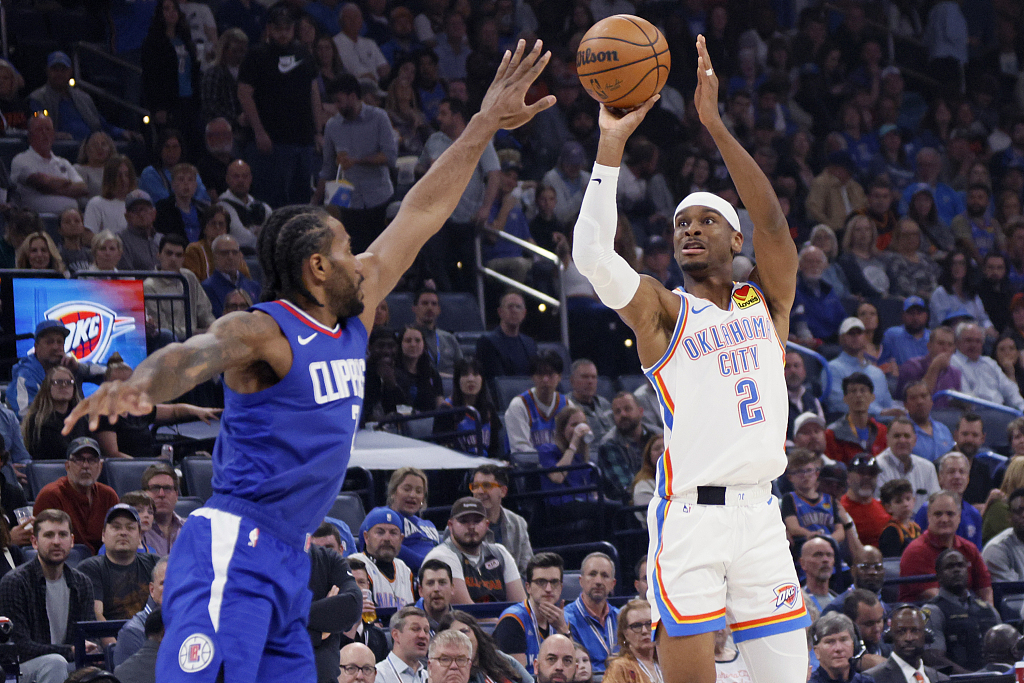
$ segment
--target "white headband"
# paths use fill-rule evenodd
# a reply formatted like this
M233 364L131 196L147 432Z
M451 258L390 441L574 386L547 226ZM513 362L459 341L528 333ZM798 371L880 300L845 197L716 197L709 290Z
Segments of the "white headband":
M707 192L695 192L684 198L677 207L673 216L673 224L680 212L691 206L703 206L711 209L721 214L736 232L741 232L739 217L736 211L731 204L717 195Z

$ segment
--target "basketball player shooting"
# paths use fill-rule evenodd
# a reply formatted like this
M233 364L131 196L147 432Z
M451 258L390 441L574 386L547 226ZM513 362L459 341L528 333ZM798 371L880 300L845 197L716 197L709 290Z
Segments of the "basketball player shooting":
M753 239L757 265L746 284L732 281L732 260L744 244L736 211L723 199L708 193L692 193L681 202L674 215L673 247L684 276L684 287L670 293L654 278L639 275L614 251L616 183L625 143L655 102L655 98L626 114L601 107L598 156L574 233L573 259L607 306L615 309L636 334L639 358L661 401L665 426L665 453L657 465L657 495L649 506L648 593L661 665L667 683L714 683L714 633L728 624L756 683L798 683L807 679L807 647L803 629L810 624L803 604L778 503L771 494L771 481L784 472L788 402L783 373L784 351L797 276L797 252L777 198L766 176L724 125L718 111L718 83L702 36L697 36L698 84L693 98L702 123L712 135L754 224Z
M225 408L213 458L213 497L189 517L174 545L167 570L163 606L166 630L157 661L157 679L163 683L317 681L313 653L306 626L311 600L306 543L341 490L362 408L367 335L377 306L412 264L417 252L453 212L488 142L499 128L514 129L556 102L552 95L526 107L523 97L551 58L538 41L524 58L525 43L520 40L514 53L506 52L481 106L464 131L407 195L396 218L362 255L353 256L345 227L317 207L285 207L274 212L260 233L260 261L268 280L263 304L218 319L207 333L164 348L143 361L128 381L107 383L68 416L65 433L84 415L94 431L101 416L142 415L217 374L224 374Z

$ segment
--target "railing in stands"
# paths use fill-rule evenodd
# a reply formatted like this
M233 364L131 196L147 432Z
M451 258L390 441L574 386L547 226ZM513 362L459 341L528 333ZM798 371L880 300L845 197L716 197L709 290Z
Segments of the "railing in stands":
M1020 416L1024 415L1020 410L1001 404L982 399L954 390L944 390L933 393L933 399L943 397L952 399L973 405L979 408L983 408L1015 416Z
M76 669L80 669L88 664L96 663L103 666L104 656L102 652L94 654L86 654L86 640L96 640L102 638L113 638L117 636L121 628L126 624L128 620L113 620L109 621L77 621L73 641L75 653L75 663Z
M164 271L119 271L78 271L72 278L79 279L155 279L176 280L181 283L182 294L168 294L146 293L144 297L146 303L156 302L156 324L158 328L164 328L161 322L162 316L162 307L159 302L168 301L172 302L170 307L171 329L174 329L175 315L174 301L181 301L183 305L184 317L184 324L187 338L192 336L191 305L191 294L188 281L183 274Z
M787 340L786 347L787 348L812 357L822 366L825 377L822 388L822 392L819 398L820 401L825 402L830 392L833 381L832 376L832 372L827 359L822 355L808 348L793 342Z
M477 231L475 242L475 251L477 282L477 293L481 311L486 309L484 290L486 276L558 310L559 316L561 343L569 349L568 315L566 303L564 278L565 266L556 254L505 232L483 227ZM485 267L483 261L482 236L485 232L497 239L502 239L512 243L552 263L559 273L559 299L554 298L492 269Z
M143 130L149 133L150 139L146 142L150 145L155 144L156 126L147 125L151 123L149 110L84 80L81 65L81 57L83 53L88 53L89 57L105 63L106 67L112 67L127 72L132 78L141 79L142 75L142 70L140 66L117 57L91 43L80 41L75 43L72 57L75 88L79 87L91 95L105 100L116 106L138 115L144 125Z
M400 425L423 419L428 419L443 416L453 416L469 414L474 418L475 429L456 429L447 431L427 434L419 433L410 436L418 440L445 445L445 442L450 442L458 437L474 435L477 446L477 451L468 455L485 456L481 421L479 414L476 409L471 406L452 407L440 408L432 411L420 412L407 415L398 414L389 416L375 422L375 428L380 429L387 425Z

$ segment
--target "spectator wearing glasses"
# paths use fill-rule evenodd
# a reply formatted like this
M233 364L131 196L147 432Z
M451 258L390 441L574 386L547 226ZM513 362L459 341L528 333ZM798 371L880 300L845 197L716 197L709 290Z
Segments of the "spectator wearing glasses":
M482 629L478 621L471 615L461 610L453 610L441 620L439 631L454 630L461 632L469 638L473 646L472 667L470 679L471 683L513 683L517 681L526 681L529 675L521 664L513 658L498 649L492 637Z
M78 541L87 545L94 554L102 543L103 528L107 511L119 502L116 492L110 487L97 481L102 469L100 445L91 437L81 437L72 441L67 450L66 475L43 487L36 496L33 513L37 517L43 509L61 509L69 515Z
M657 683L663 679L651 633L651 608L646 600L635 599L626 604L620 612L616 635L619 654L608 660L603 680L609 683Z
M980 552L982 545L982 516L974 506L969 503L965 495L970 475L970 465L967 457L955 450L943 456L938 462L938 473L939 485L942 491L950 492L958 498L960 512L956 535L973 543ZM915 516L915 521L924 532L929 528L931 517L928 512L929 503L919 508ZM935 494L929 497L930 502Z
M887 614L890 608L881 599L881 592L885 578L882 553L876 548L871 546L865 546L859 552L854 554L854 561L851 567L851 573L853 580L853 585L839 595L827 606L822 611L822 615L832 612L842 612L847 598L855 590L860 589L865 590L877 596Z
M260 287L258 283L241 272L241 264L244 263L239 245L236 239L225 233L212 241L213 265L214 270L208 278L201 283L210 301L215 318L222 315L227 294L236 289L241 289L247 292L254 301L259 299Z
M542 643L551 636L560 634L568 637L570 630L560 600L563 582L563 559L555 553L541 552L531 558L526 570L526 581L527 601L511 606L503 611L493 632L494 638L502 652L510 655L532 675L537 675L536 666Z
M824 535L834 539L839 544L845 539L845 531L837 518L836 502L829 494L819 493L817 484L822 462L820 457L805 449L795 448L788 453L787 478L793 487L793 491L782 497L781 509L782 515L791 542L820 535Z
M64 420L81 399L81 392L70 369L62 365L50 369L25 414L21 429L25 447L33 460L58 460L66 456L67 448L73 439L89 435L88 422L85 418L76 422L69 434L63 435Z
M982 555L994 581L1024 581L1024 488L1019 488L1011 493L1008 499L1010 527L993 537L984 547Z
M340 675L337 679L338 683L374 683L377 671L375 657L373 651L363 643L353 642L340 649Z
M185 521L185 519L175 513L179 492L179 478L171 464L158 463L149 466L142 475L142 488L153 497L155 514L152 528L143 534L143 540L150 552L163 557L168 555Z
M430 642L428 652L427 679L428 683L468 683L471 672L473 649L472 642L469 637L459 631L450 629L440 633Z
M504 546L512 556L520 573L524 575L533 552L528 533L526 520L514 512L503 507L502 502L507 495L509 482L507 469L494 465L482 465L473 471L469 487L473 496L482 503L489 522L489 527L485 540L492 543L498 543Z

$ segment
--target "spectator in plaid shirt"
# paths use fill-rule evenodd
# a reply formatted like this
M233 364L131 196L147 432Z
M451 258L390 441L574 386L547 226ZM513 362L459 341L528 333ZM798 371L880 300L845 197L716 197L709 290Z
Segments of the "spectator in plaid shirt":
M605 481L606 495L613 500L621 501L628 504L631 496L633 478L642 464L644 446L654 434L642 424L643 410L632 393L621 390L613 399L611 405L615 427L606 434L599 447L598 460Z
M95 619L92 585L87 576L64 564L74 543L70 517L64 511L49 509L40 512L35 519L35 533L31 542L38 552L36 559L18 567L0 579L0 612L13 622L12 638L21 662L21 680L30 683L62 683L73 668L74 649L71 644L76 622ZM59 617L54 623L49 622L51 616Z

